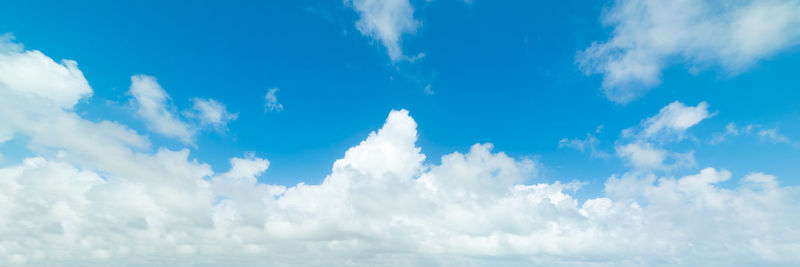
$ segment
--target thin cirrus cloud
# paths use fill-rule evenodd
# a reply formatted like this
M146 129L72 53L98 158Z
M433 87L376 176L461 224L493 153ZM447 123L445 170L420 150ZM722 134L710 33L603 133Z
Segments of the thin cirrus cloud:
M731 75L741 73L760 61L800 43L800 3L792 0L766 0L720 1L713 0L689 1L616 0L602 17L604 24L611 26L613 30L608 40L594 43L588 48L578 53L576 60L582 70L588 74L603 74L602 87L607 97L614 102L623 103L631 101L641 96L649 89L661 83L661 72L672 65L685 63L693 73L712 66L718 66Z
M791 264L800 261L797 245L800 214L798 187L780 186L774 177L763 173L747 173L732 189L717 186L734 175L723 169L705 168L695 174L679 177L661 177L643 170L609 176L601 196L581 201L571 195L582 183L532 182L540 168L538 162L493 151L492 144L475 144L467 151L444 155L439 164L430 164L418 145L417 123L406 110L391 111L382 127L345 152L320 184L274 185L259 183L257 178L268 170L270 162L251 153L230 159L230 170L217 174L211 166L191 158L189 149L152 148L145 136L120 123L87 120L74 110L74 103L88 98L92 92L72 60L57 63L37 51L26 51L7 40L0 43L0 69L22 68L19 61L34 67L24 76L0 71L0 113L3 129L20 135L35 155L0 168L0 262L4 265L16 264L137 265L211 264L338 265L615 265L702 264L735 265ZM44 81L63 86L61 94L42 93Z

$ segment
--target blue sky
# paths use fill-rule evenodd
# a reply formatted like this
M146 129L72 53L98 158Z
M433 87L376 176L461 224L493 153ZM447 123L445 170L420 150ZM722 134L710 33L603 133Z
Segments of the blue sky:
M765 59L744 73L734 76L712 67L693 76L680 63L665 70L664 83L633 103L619 104L607 100L599 89L601 76L585 76L574 63L577 52L601 40L611 31L602 25L599 17L607 2L563 1L556 3L534 3L519 1L510 3L441 1L415 3L415 18L423 22L416 35L403 36L403 50L408 54L424 53L425 57L417 62L392 63L379 43L359 33L355 26L358 14L341 2L281 1L274 3L199 3L161 2L112 3L104 1L84 1L76 3L12 1L2 11L0 31L13 33L19 41L56 59L66 58L78 61L96 96L80 105L90 118L130 122L141 130L125 109L131 74L154 75L180 110L191 107L191 97L200 96L220 100L240 115L225 132L203 132L192 155L223 170L230 156L253 150L274 163L262 179L288 185L303 181L319 182L342 152L378 126L390 109L408 108L420 125L420 144L431 161L455 150L464 151L473 143L492 142L498 149L515 156L537 156L548 165L547 176L552 179L604 179L607 174L622 171L617 160L595 160L558 147L559 139L579 137L604 124L600 145L611 151L618 132L637 123L673 100L693 104L706 100L720 114L697 128L695 135L702 141L731 122L779 127L786 135L797 136L800 93L793 89L800 83L792 68L798 57L792 48ZM756 144L752 138L729 146L709 147L708 156L697 154L701 166L705 159L736 163L724 167L741 172L767 169L783 177L799 171L792 163L800 158L797 150L769 144ZM268 88L279 88L280 101L286 108L280 113L263 114L263 97ZM151 136L158 145L180 147L175 141ZM740 155L765 154L758 162ZM424 88L429 85L434 95L425 94ZM764 149L781 153L763 153Z
M584 182L579 190L567 189L578 202L611 196L609 177L637 176L686 177L709 167L727 170L736 178L715 184L720 189L738 190L739 178L757 172L776 176L779 185L792 188L800 183L800 78L797 74L800 51L798 4L792 1L744 1L726 6L715 0L696 3L630 1L405 1L229 1L225 2L139 1L125 3L110 1L6 1L0 5L0 32L14 36L2 45L22 44L25 51L37 50L56 62L73 59L90 87L91 96L81 95L73 109L64 109L91 123L110 121L149 140L149 145L124 148L149 157L164 149L171 151L189 150L188 161L207 165L213 172L197 179L209 181L234 167L231 158L266 159L270 162L252 177L263 185L291 187L299 183L317 185L337 173L331 166L373 132L392 125L386 119L391 110L406 110L417 126L416 145L425 156L424 166L448 166L440 158L455 152L467 154L474 144L490 143L520 165L527 161L536 170L521 176L520 185ZM0 144L0 167L13 168L28 158L64 159L59 153L74 153L61 141L45 142L24 127L7 126L14 137ZM79 169L113 177L128 177L92 160L69 161ZM222 121L208 121L195 102L222 103ZM627 144L665 153L655 164L636 162L649 155L625 152ZM167 98L148 112L145 102L152 93ZM664 115L666 125L650 135L644 133ZM265 96L272 88L278 108L268 109ZM154 82L134 90L131 76ZM685 14L670 14L668 10L687 10ZM675 106L675 118L664 112ZM188 129L185 135L176 134L174 129ZM16 89L8 79L4 88ZM387 161L404 161L389 155Z

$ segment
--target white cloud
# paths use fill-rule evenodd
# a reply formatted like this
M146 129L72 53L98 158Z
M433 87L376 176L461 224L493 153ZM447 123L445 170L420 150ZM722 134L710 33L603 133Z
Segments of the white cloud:
M650 143L631 143L624 145L618 145L616 148L617 155L629 162L632 167L637 170L669 170L679 168L691 167L695 166L694 153L693 151L682 153L669 152L664 149L655 147Z
M666 144L680 141L686 138L688 129L696 125L702 121L713 116L708 110L709 105L705 102L701 102L696 106L687 106L681 102L675 101L660 109L657 114L644 120L638 126L622 130L623 139L619 140L616 149L617 155L624 160L636 170L670 170L695 166L694 152L690 151L682 153L670 152L662 147Z
M652 140L664 142L671 141L679 141L685 138L685 134L688 129L702 121L714 115L709 113L708 109L709 105L705 101L701 102L696 106L687 106L681 102L675 101L664 107L660 110L658 114L643 121L638 132L634 129L626 129L623 135L644 140Z
M30 93L37 88L13 83L0 83L0 126L26 138L29 148L37 155L0 169L0 265L71 265L253 265L265 262L275 265L459 265L735 265L792 264L800 260L799 232L792 230L800 227L800 192L797 187L780 186L772 176L760 173L748 174L735 188L725 189L716 184L731 178L732 173L708 167L694 175L677 178L634 172L608 178L603 196L581 201L570 195L581 183L531 183L537 172L535 161L510 157L501 152L493 152L491 144L476 144L466 153L455 152L442 157L441 164L429 164L417 144L417 124L405 110L391 111L384 125L334 163L330 174L318 185L279 186L259 183L257 178L268 169L270 162L250 154L231 159L231 169L223 173L213 173L211 166L190 158L190 150L150 149L146 138L121 124L86 120L73 111L74 94L57 97ZM81 77L34 74L58 84ZM10 58L28 56L27 51L8 52ZM68 68L45 60L47 68Z
M194 138L195 130L189 125L181 120L176 113L172 111L174 108L168 95L157 82L154 77L145 75L135 75L131 77L130 93L134 98L131 103L136 107L138 116L144 119L148 129L152 131L168 137L173 137L185 143L192 143Z
M800 4L794 0L690 1L617 0L603 15L603 23L614 28L608 41L594 44L577 55L577 62L587 74L598 73L603 74L603 88L608 98L616 102L627 102L639 97L649 88L659 84L662 70L672 65L683 63L689 66L691 72L696 72L708 67L719 66L728 73L735 74L742 72L757 62L796 45L800 42Z
M619 156L628 159L635 168L654 169L662 168L667 156L667 152L666 150L654 148L652 144L646 143L642 144L633 143L617 147L616 149Z
M224 104L212 99L192 98L194 112L187 112L185 113L187 117L195 118L199 121L201 125L210 126L220 129L225 128L228 122L237 118L239 114L228 112Z
M401 39L404 34L414 34L421 23L414 18L414 10L409 0L344 0L346 4L350 5L359 14L360 18L356 23L356 27L362 34L380 42L385 47L390 58L393 62L404 60L409 60L413 61L417 57L408 57L403 54L401 43Z
M10 92L4 92L4 97L8 94L17 94L46 101L47 105L62 108L71 108L81 99L91 95L92 91L82 73L77 67L77 62L70 60L62 60L60 64L54 61L37 50L24 51L21 45L11 43L13 36L6 34L0 36L0 83ZM25 90L18 89L25 88Z
M283 106L282 104L278 102L277 95L276 95L279 89L277 88L270 88L265 96L265 113L268 112L278 112L282 111L284 107Z

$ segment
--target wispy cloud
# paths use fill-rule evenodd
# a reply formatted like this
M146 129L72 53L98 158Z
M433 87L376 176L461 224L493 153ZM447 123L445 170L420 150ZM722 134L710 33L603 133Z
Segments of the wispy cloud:
M421 23L414 18L414 9L409 0L345 0L345 3L349 5L359 14L360 18L356 23L356 27L363 35L367 36L380 43L385 47L390 58L394 62L405 60L415 61L416 57L408 57L403 53L402 44L402 36L408 34L415 34Z
M277 96L277 92L280 90L277 88L273 88L269 89L265 96L265 100L264 109L265 113L272 112L279 112L283 110L284 108L282 104L278 101Z
M650 88L661 83L661 72L666 68L680 62L687 64L691 72L698 72L710 66L719 66L732 75L742 72L761 60L800 43L800 4L794 0L698 1L672 1L616 0L603 16L603 22L613 28L610 38L603 42L593 43L591 47L579 52L576 59L582 70L589 74L603 74L603 89L610 100L623 103L636 99Z
M168 137L173 137L185 143L192 143L195 135L195 130L189 125L181 120L176 112L177 108L172 103L170 98L163 88L159 85L154 77L145 75L136 75L131 77L131 84L129 92L133 97L131 103L136 109L137 114L145 121L147 128L152 131Z
M753 124L749 124L743 127L739 127L733 121L732 123L727 124L724 132L714 134L709 142L711 145L721 143L725 141L730 137L743 136L751 136L756 135L763 141L778 144L787 144L796 146L800 145L783 134L779 132L779 128L766 128L761 125Z

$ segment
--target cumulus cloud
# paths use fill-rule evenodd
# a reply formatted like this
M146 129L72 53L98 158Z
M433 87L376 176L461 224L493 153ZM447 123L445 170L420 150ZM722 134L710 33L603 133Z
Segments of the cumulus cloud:
M603 89L610 100L624 103L640 97L647 89L660 84L662 70L674 64L686 64L693 73L709 67L718 66L731 75L744 71L759 61L797 45L800 40L800 4L794 0L688 1L616 0L602 16L603 23L613 28L610 38L604 42L594 43L584 51L579 52L576 59L582 70L589 74L599 73L603 75Z
M409 0L343 0L358 13L360 18L356 23L356 27L361 34L380 42L386 49L390 59L394 62L402 60L409 60L414 61L417 57L408 57L404 55L401 44L401 39L404 34L414 34L421 23L414 18L414 9Z
M195 118L204 126L211 126L218 129L222 129L225 128L228 122L237 118L239 114L228 112L224 104L212 99L192 98L193 106L193 112L185 112L186 116L191 118Z
M168 137L176 138L185 143L189 143L193 142L195 131L192 127L180 119L178 115L174 112L175 108L172 104L169 96L163 88L159 85L154 77L145 75L135 75L131 77L131 84L129 93L135 98L131 101L137 110L137 114L144 120L148 129L152 131Z
M278 112L282 111L284 107L283 106L282 104L278 102L277 96L278 88L270 88L265 96L265 103L264 110L265 108L265 113L270 112Z
M121 124L86 120L74 111L74 94L42 95L24 83L0 83L0 126L23 136L35 155L0 169L0 264L36 265L167 265L184 264L253 265L265 262L275 265L603 265L713 264L724 265L791 264L800 260L799 232L792 230L800 227L800 192L797 187L780 186L773 176L760 173L747 174L733 189L717 185L733 177L730 172L710 167L686 177L659 177L647 172L632 172L608 178L603 196L582 201L571 195L581 184L536 181L537 165L533 160L514 158L494 150L491 144L476 144L466 152L456 152L443 156L440 164L430 164L417 145L417 125L406 110L391 111L383 126L346 152L320 184L283 186L259 183L257 178L268 170L270 162L251 153L232 158L229 171L216 174L209 165L190 158L190 150L151 149L145 137ZM83 77L54 75L46 72L37 75L54 83L81 81ZM44 68L69 69L69 65L42 59ZM4 52L8 58L31 56L28 51ZM67 87L85 98L92 89Z

